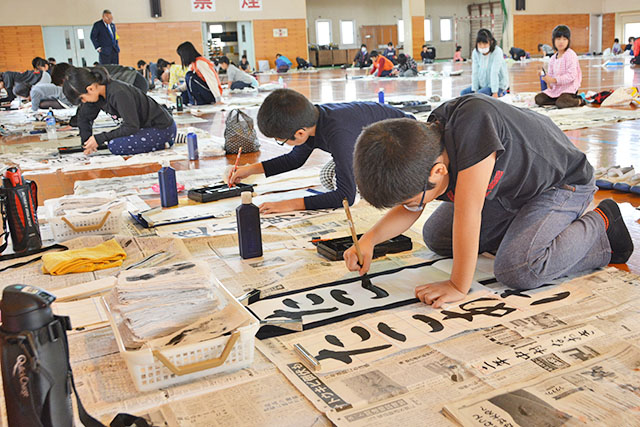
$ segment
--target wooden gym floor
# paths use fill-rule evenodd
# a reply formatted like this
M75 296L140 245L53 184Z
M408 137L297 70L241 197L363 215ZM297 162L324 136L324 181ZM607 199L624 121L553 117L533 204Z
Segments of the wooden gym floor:
M471 84L471 64L444 62L425 67L445 74L449 71L463 69L463 75L435 80L411 81L396 79L372 81L352 80L344 77L366 74L364 70L321 69L318 73L295 73L281 75L289 88L297 90L305 95L315 103L337 102L375 99L379 88L384 88L386 95L438 95L446 98L458 95L461 90ZM614 164L640 166L640 120L605 125L601 127L567 131L567 136L586 154L595 168ZM33 176L40 188L40 204L44 199L73 193L73 183L78 180L86 180L95 178L143 174L156 171L159 165L76 172L63 174ZM604 61L600 58L581 61L583 77L581 91L593 90L600 91L625 86L640 86L640 68L622 67L607 69L600 66ZM640 203L640 196L614 191L597 191L595 203L605 198L612 198L620 204L626 223L630 230L637 250L625 267L640 275L640 211L636 210ZM539 92L538 72L542 63L537 61L509 65L511 92ZM261 152L242 155L240 165L267 159L288 151L288 147L280 147L272 141L262 137ZM234 155L229 157L204 159L193 162L183 161L171 162L176 169L211 168L219 171L235 160ZM225 113L217 113L204 116L208 122L196 125L216 135L223 136ZM312 164L322 164L330 158L328 154L317 152L308 161ZM35 141L33 137L2 139L0 144L16 144ZM275 82L280 75L265 75L259 77L260 83Z

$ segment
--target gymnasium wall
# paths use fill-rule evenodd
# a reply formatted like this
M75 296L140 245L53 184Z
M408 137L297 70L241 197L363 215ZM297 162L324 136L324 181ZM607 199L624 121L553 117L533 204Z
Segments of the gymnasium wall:
M514 46L521 48L533 55L537 55L537 44L544 43L551 45L551 37L553 28L558 25L563 24L568 26L571 30L571 48L579 54L589 52L589 36L590 14L565 14L553 15L549 14L541 15L519 14L513 16L514 36Z
M0 29L0 59L0 71L11 70L17 70L21 71L25 70L32 69L31 60L37 56L44 56L44 45L42 35L42 31L40 26L2 26Z
M306 22L305 19L281 19L279 20L257 20L253 21L254 45L256 60L256 68L258 60L268 60L272 68L275 67L275 55L279 53L289 58L296 65L295 57L299 56L308 59ZM288 33L288 37L274 37L273 32L275 28L286 28Z

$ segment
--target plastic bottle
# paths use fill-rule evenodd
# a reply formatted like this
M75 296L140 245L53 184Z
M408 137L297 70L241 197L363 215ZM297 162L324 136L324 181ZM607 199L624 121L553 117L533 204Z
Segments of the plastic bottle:
M382 104L386 103L385 102L384 95L384 88L380 88L378 94L378 102Z
M162 207L170 207L178 205L178 195L176 177L176 171L171 167L169 161L163 162L163 166L158 173L161 201Z
M242 204L236 208L236 213L238 233L239 249L241 257L245 259L261 257L263 253L261 234L259 208L252 203L252 195L249 191L241 193Z
M189 132L187 135L187 139L188 157L190 161L199 160L197 135L193 132Z
M280 86L284 86L284 80L282 76L281 75L278 79L278 83Z
M184 111L183 104L182 96L180 93L176 95L176 108L177 112L182 112Z
M57 140L56 120L51 109L50 109L47 114L45 121L46 125L46 129L48 140Z

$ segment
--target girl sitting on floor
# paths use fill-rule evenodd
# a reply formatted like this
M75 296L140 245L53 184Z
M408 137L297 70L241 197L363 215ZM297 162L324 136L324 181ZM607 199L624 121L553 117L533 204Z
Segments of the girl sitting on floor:
M577 91L581 84L582 75L577 55L570 47L571 32L568 26L562 25L557 25L552 32L552 45L556 52L550 59L547 74L541 78L548 85L547 89L535 96L535 103L540 106L554 105L558 108L563 108L576 107L585 104L585 101L577 95Z
M130 155L160 150L173 145L176 134L176 125L169 112L137 88L129 84L111 79L104 67L84 68L70 67L67 71L63 86L63 92L67 99L75 105L82 103L82 114L78 114L78 125L85 154L90 154L98 149L99 145L106 143L111 153L119 155ZM123 121L120 126L113 130L93 135L93 122L101 110L108 114L119 118Z
M185 83L178 88L178 91L182 92L183 100L186 104L199 105L210 104L214 104L222 101L222 87L214 65L211 61L205 58L199 53L191 42L185 42L177 47L177 52L181 59L183 66L189 69L185 76Z
M477 34L476 42L476 46L472 54L472 86L461 91L460 96L476 92L495 97L501 97L506 94L509 86L509 79L503 52L501 48L496 45L496 41L491 32L487 29L480 29Z

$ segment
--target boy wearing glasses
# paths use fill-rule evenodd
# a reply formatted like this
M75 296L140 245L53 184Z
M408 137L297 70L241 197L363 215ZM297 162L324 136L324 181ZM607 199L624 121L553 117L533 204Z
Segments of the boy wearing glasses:
M315 148L330 153L334 161L337 185L336 190L308 197L262 204L259 209L263 213L277 213L309 209L336 208L342 206L342 200L346 197L351 205L357 193L353 173L353 153L356 140L363 128L373 123L390 118L414 118L388 105L371 102L357 102L314 105L302 94L290 89L278 89L268 96L259 109L257 118L259 130L266 136L274 138L279 145L287 144L294 147L290 152L266 161L240 167L229 178L229 183L236 183L251 175L263 173L268 177L302 167Z
M593 170L586 157L549 118L481 95L468 95L447 102L433 111L427 124L404 119L388 120L368 126L359 137L354 154L354 173L361 196L374 206L392 208L375 226L360 238L360 247L365 261L360 267L353 247L343 254L348 269L364 274L369 270L374 246L407 230L420 216L425 204L435 199L444 200L424 224L423 235L426 245L437 254L454 257L450 280L418 285L415 290L416 298L437 308L443 304L463 299L471 287L478 253L495 252L494 274L500 282L515 289L532 289L559 277L616 263L626 263L633 250L633 243L616 202L610 199L602 201L595 210L585 212L595 193Z

